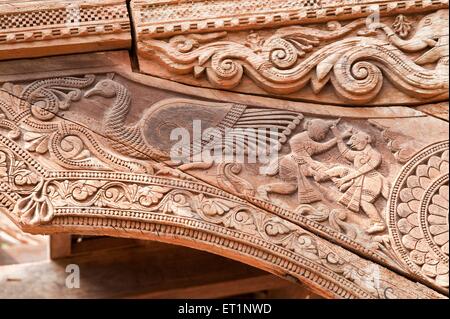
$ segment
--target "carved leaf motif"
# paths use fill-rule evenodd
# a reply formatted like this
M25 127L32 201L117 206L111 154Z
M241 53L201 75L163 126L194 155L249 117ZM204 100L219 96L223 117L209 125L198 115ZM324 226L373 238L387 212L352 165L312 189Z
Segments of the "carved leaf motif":
M62 182L54 181L49 184L47 188L48 190L48 196L51 200L54 205L54 206L59 207L67 206L67 200L71 195L71 187L70 182L66 180Z
M176 215L187 217L192 217L196 215L192 211L191 205L188 199L189 195L181 192L168 193L170 194L164 199L163 205L160 208L163 213L172 213Z
M291 236L289 241L286 244L286 248L290 249L296 252L301 254L311 260L315 260L319 259L317 245L315 241L309 235L303 234L295 234L295 236Z
M268 220L265 224L264 229L266 233L270 236L286 235L287 234L291 233L293 230L293 228L288 226L285 221L277 217L275 217Z
M146 186L144 187L139 187L138 189L135 197L139 203L140 204L147 207L152 206L152 205L157 203L163 198L164 194L168 192L169 189L167 188L162 187L158 186Z
M210 216L214 216L218 215L221 216L230 211L230 209L237 205L228 201L220 199L215 198L213 199L206 198L203 194L199 194L196 198L196 202L198 203L199 208L205 215Z
M78 182L73 185L71 190L73 198L80 201L84 201L85 200L89 197L95 194L99 188L103 186L105 182L90 180L83 180Z
M131 202L128 195L126 191L126 185L117 185L113 184L111 185L106 185L99 191L99 195L96 201L95 200L95 205L99 207L113 207L126 208L130 208Z
M17 201L15 205L13 210L13 214L16 214L19 218L20 222L29 225L34 225L43 224L49 222L53 218L54 214L54 210L53 205L47 196L45 189L45 185L42 181L31 194Z
M28 131L24 133L24 140L29 143L25 144L25 149L31 152L36 152L40 154L45 154L48 150L48 145L49 137L48 133L40 133L30 132Z
M16 171L14 175L14 180L15 184L20 186L23 185L36 185L38 182L38 176L33 172L32 171L23 169L23 170Z
M396 18L392 26L395 32L402 38L406 38L409 34L412 28L412 25L406 17L406 16L399 14Z
M254 216L245 208L238 208L231 214L227 215L223 222L224 226L232 228L246 232L250 234L256 234L257 230L257 225L256 227Z

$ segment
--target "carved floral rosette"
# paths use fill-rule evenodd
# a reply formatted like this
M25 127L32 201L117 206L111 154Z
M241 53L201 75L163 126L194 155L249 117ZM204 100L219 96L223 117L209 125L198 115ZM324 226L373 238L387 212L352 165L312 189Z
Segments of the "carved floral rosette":
M448 140L427 147L412 158L402 169L393 187L389 204L390 209L389 222L389 229L396 251L403 262L415 273L425 278L435 285L448 288L449 258L449 156Z

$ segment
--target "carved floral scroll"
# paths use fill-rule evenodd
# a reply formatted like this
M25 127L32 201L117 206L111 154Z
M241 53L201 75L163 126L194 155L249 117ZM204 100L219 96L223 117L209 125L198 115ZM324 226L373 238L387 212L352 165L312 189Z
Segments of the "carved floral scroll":
M313 26L293 25L269 30L227 31L204 33L190 33L163 38L142 33L138 45L142 70L147 73L165 77L191 84L249 93L274 94L307 100L338 101L342 104L389 104L382 94L394 95L403 102L413 103L446 100L448 96L448 8L422 15L413 25L407 16L400 14L394 18L382 18L378 21L372 21L370 16L349 22L331 21ZM166 70L157 69L156 64L162 64Z

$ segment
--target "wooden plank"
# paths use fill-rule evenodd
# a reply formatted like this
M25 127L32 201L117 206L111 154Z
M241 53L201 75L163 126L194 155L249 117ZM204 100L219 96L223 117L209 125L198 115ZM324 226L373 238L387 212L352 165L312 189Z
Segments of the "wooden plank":
M73 235L72 249L71 254L72 256L82 254L87 254L92 253L99 250L122 249L130 247L134 247L139 246L145 244L145 241L135 239L123 238L106 237L100 236L89 236Z
M264 290L286 287L294 284L246 265L225 258L200 251L164 244L150 242L142 246L130 248L104 251L98 251L93 254L36 263L6 266L0 267L0 298L218 298ZM70 264L79 266L80 274L80 288L69 289L66 285L66 267Z

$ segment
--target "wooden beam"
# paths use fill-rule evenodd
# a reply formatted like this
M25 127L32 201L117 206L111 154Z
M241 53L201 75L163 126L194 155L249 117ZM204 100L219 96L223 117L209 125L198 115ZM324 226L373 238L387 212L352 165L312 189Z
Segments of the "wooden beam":
M102 251L91 254L42 262L0 267L0 298L218 298L241 294L245 294L263 290L280 289L294 284L282 279L246 265L225 258L200 251L164 244L150 242L140 247ZM80 272L80 288L67 288L66 283L67 274L66 267L71 264L78 265Z
M49 236L48 254L50 259L57 259L67 257L71 255L72 248L71 250L72 244L71 245L72 240L72 236L69 234L61 233L63 234L53 234Z

